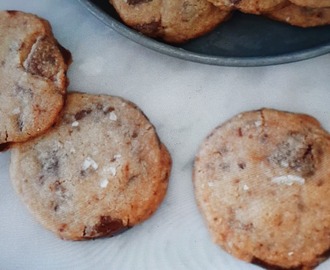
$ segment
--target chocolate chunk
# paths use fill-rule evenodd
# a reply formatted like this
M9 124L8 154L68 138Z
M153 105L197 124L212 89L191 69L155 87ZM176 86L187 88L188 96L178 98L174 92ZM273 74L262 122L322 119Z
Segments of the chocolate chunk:
M18 127L20 132L22 132L24 127L24 123L21 117L18 117L17 122Z
M75 121L76 119L77 121L82 119L92 112L92 110L90 109L85 109L87 110L82 110L76 113L74 117L75 117Z
M242 162L240 163L238 163L239 168L241 169L245 169L246 167L246 163Z
M8 150L10 147L10 143L4 143L0 144L0 152Z
M65 48L60 44L56 41L56 44L62 56L65 63L65 64L69 66L72 62L72 55L70 51Z
M98 224L91 228L85 227L83 234L83 237L87 239L91 238L95 238L101 236L113 236L118 234L128 229L130 227L128 226L124 226L122 220L118 219L113 219L109 216L101 216Z
M105 115L115 110L115 108L111 106L106 106L102 104L97 104L96 106L97 110L98 110L102 111Z
M230 0L231 3L235 5L239 4L241 1L242 0Z
M144 3L147 3L152 1L154 0L127 0L127 4L132 5L136 5Z
M29 43L29 44L22 43L20 50L23 52L27 50L29 51L28 55L24 56L27 58L23 62L23 66L28 73L48 79L55 81L57 80L57 75L61 67L61 63L58 59L60 55L69 59L64 59L64 61L71 62L71 57L67 51L66 53L64 48L59 48L56 41L52 38L47 36L38 37L33 44Z
M7 13L12 16L15 16L16 15L18 11L14 10L8 10Z
M153 21L153 22L142 24L135 25L134 28L138 31L151 36L157 36L159 34L159 30L161 26L160 22L158 21Z
M133 138L137 138L138 136L138 132L136 131L134 131L131 136Z
M288 268L285 268L270 264L254 256L251 262L251 263L262 267L268 270L303 270L304 268L304 267L300 265L300 266Z
M304 135L297 133L293 133L288 136L286 141L284 141L278 145L276 149L269 158L269 161L283 168L289 168L298 172L303 176L310 176L314 174L315 168L315 162L313 152L313 145L307 141Z
M56 155L56 151L51 151L53 152L48 152L46 155L41 161L42 170L49 174L57 176L58 175L59 167L59 160L57 156Z
M237 132L239 137L242 137L243 136L242 129L243 128L238 128L238 131Z

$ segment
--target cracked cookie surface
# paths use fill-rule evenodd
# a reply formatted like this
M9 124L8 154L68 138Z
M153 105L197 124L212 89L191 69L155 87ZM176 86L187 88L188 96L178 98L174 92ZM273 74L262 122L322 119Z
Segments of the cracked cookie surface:
M110 1L124 22L131 27L148 36L159 38L171 43L181 43L200 36L214 29L219 24L227 19L231 13L230 9L220 10L206 0L156 0L140 1L110 0Z
M0 115L0 145L13 142L19 142L24 141L41 133L51 126L59 112L63 106L64 98L68 81L66 76L66 72L71 59L70 53L61 46L55 39L52 32L51 27L47 21L34 15L17 11L0 11L0 79L1 83L0 88L0 98L1 102Z
M66 105L61 116L53 127L46 133L28 142L13 145L10 172L13 185L25 204L40 223L63 239L80 240L114 235L147 219L158 207L166 193L171 166L171 158L166 148L160 141L153 126L142 112L132 103L117 97L74 93L68 95Z
M231 254L243 260L261 265L267 269L311 269L327 257L330 249L330 200L329 196L330 184L330 135L322 128L317 120L309 116L267 109L248 112L236 116L214 130L203 142L195 158L193 178L196 200L206 222L214 241Z

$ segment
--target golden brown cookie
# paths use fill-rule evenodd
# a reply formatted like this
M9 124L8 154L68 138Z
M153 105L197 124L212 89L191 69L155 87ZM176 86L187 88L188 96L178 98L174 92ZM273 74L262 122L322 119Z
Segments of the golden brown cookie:
M283 5L286 1L287 0L265 0L261 1L257 0L208 0L216 6L222 9L225 7L230 8L238 9L241 11L245 13L256 14L262 14L263 12L273 10L278 8Z
M147 219L154 213L165 196L171 165L171 158L166 148L160 141L153 126L142 112L133 104L121 98L103 95L97 96L76 93L69 94L62 116L48 132L28 142L13 145L10 169L11 178L16 191L32 213L40 223L63 239L80 240L113 235L125 229L133 226Z
M64 97L68 83L66 72L71 58L70 53L60 46L54 37L50 26L48 22L34 15L17 11L0 11L0 99L1 103L0 116L0 145L12 142L19 142L24 141L43 132L52 125L59 112L63 108Z
M230 14L230 10L220 10L206 0L168 0L164 1L160 0L112 0L110 1L124 22L128 25L144 34L152 37L159 38L171 43L181 43L200 36L209 32L215 28L219 24L228 18Z
M315 8L319 8L330 7L330 0L290 0L291 3L301 6Z
M330 8L311 8L298 6L294 4L290 4L280 9L269 12L270 13L265 13L266 16L272 19L287 23L295 26L304 27L312 27L330 24Z
M195 160L193 176L196 200L215 242L236 257L246 261L262 265L267 269L311 269L327 257L330 246L329 238L330 234L330 135L322 128L317 120L307 115L284 112L268 109L243 113L236 116L214 130L202 143Z

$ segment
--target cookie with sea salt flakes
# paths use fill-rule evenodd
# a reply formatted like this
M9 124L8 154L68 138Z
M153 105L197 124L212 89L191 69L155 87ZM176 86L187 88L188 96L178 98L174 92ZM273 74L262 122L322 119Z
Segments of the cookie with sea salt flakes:
M256 14L260 14L266 11L274 10L275 9L282 5L287 1L285 0L265 0L261 1L257 0L207 0L209 1L213 4L221 9L225 7L238 9L243 12L247 13Z
M110 0L110 2L116 10L122 19L127 25L148 36L162 39L170 43L181 43L208 33L218 25L229 17L230 13L230 9L224 10L217 8L206 0L170 0L166 1L156 0Z
M71 57L70 53L62 47L55 39L52 32L50 24L45 20L34 15L17 11L0 11L0 99L1 103L0 116L0 149L6 144L12 142L19 142L24 141L43 132L52 125L63 106L68 81L66 74Z
M154 213L165 196L171 167L171 158L166 148L160 141L153 126L142 112L133 104L121 98L103 95L96 96L76 93L68 95L66 105L60 119L47 133L27 142L14 145L12 150L10 172L13 185L19 195L31 212L42 225L64 239L81 240L114 235L147 219Z
M329 255L330 243L329 239L330 231L330 135L321 127L319 122L310 116L268 109L246 112L236 116L214 130L202 143L195 159L193 177L196 200L214 241L237 258L260 265L268 269L311 269L325 259Z
M264 14L269 18L290 24L295 26L304 27L312 27L326 25L330 25L330 8L314 8L304 7L293 4L290 4L282 8Z

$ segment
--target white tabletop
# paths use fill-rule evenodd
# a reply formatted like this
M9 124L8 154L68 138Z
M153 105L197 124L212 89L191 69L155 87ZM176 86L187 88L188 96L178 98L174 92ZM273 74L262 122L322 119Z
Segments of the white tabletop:
M224 67L205 65L181 60L157 53L128 40L104 25L76 1L58 0L0 0L0 9L15 9L34 13L50 21L55 35L61 44L72 52L73 61L68 74L70 81L69 90L116 95L121 96L134 102L144 111L156 128L162 141L166 144L173 158L173 167L167 196L158 211L147 221L116 237L91 241L75 242L61 240L38 224L28 212L12 189L9 176L10 151L0 154L0 218L0 269L113 269L156 270L184 269L251 270L260 268L235 259L213 244L194 200L191 175L194 156L200 143L213 128L239 112L266 107L296 112L303 112L317 117L326 129L330 131L330 54L296 63L275 66L248 68ZM330 260L316 268L320 270L330 269Z

